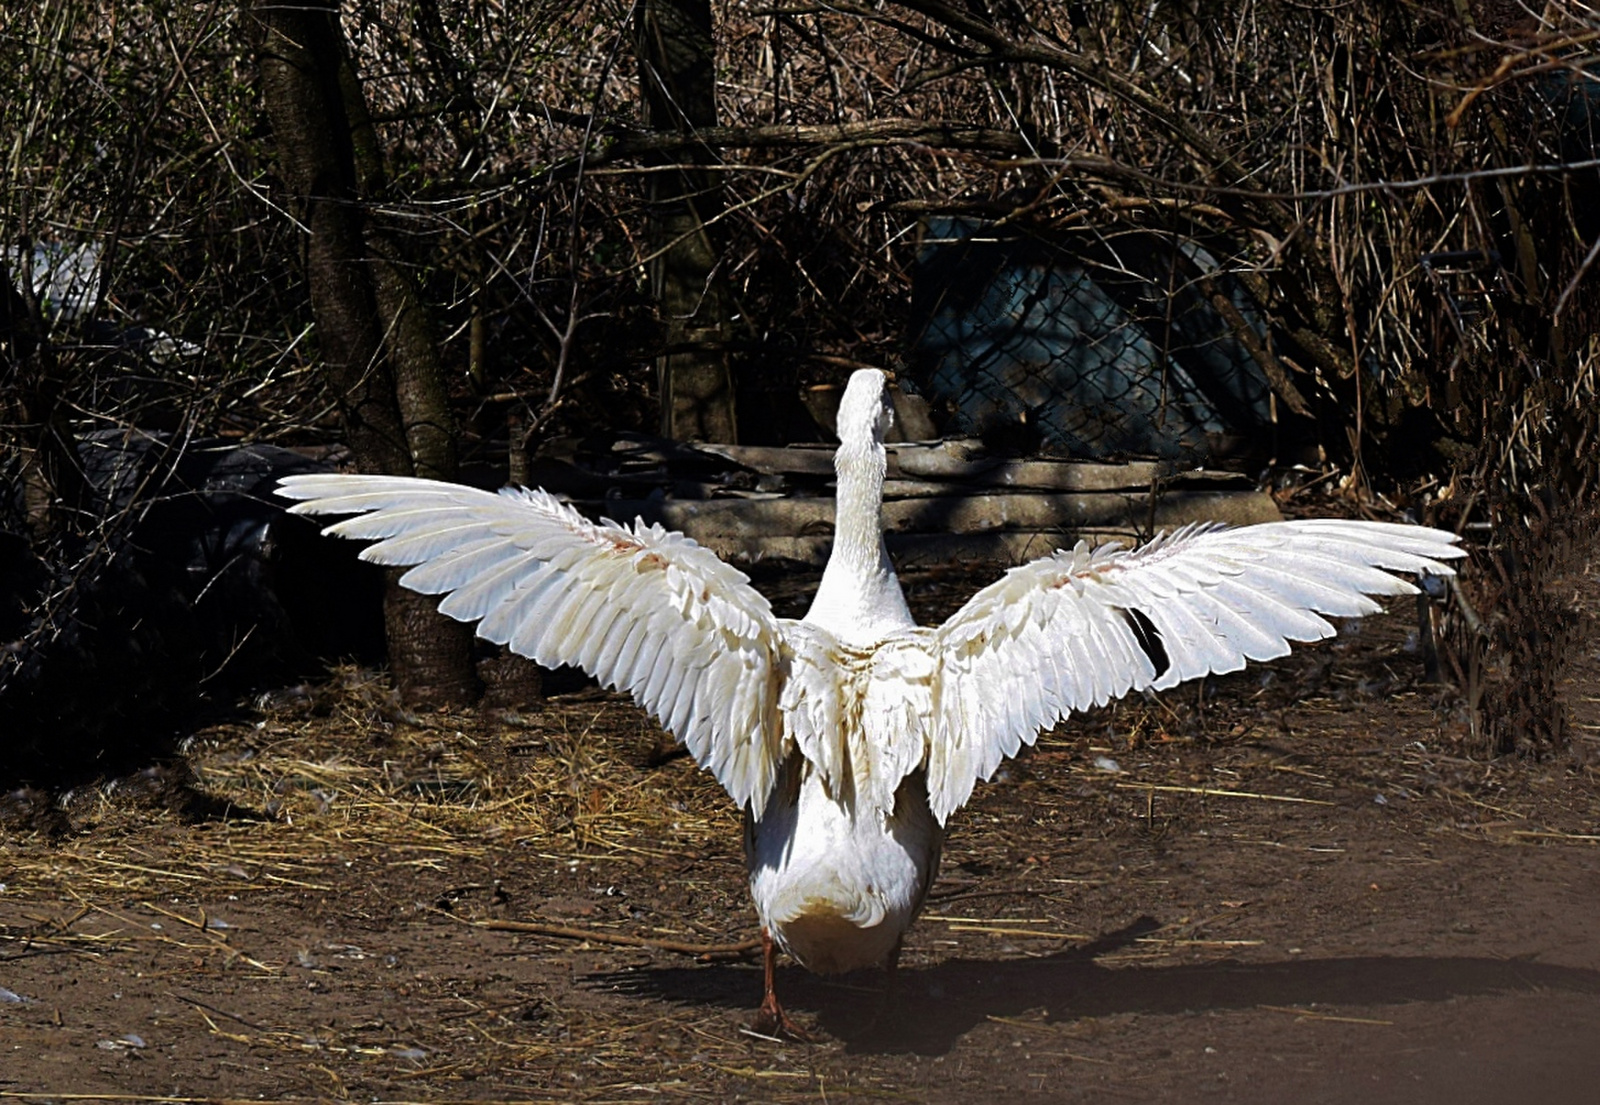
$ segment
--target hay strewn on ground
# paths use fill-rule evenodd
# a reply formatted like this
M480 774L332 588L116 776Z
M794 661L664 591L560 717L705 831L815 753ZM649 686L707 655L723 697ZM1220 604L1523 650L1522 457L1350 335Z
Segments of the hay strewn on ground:
M876 976L821 981L790 968L780 982L820 1045L773 1044L744 1030L759 991L737 816L713 781L682 757L653 764L660 732L627 702L595 690L560 696L538 715L407 714L377 674L341 668L324 683L271 695L238 720L194 735L180 763L50 802L27 793L7 797L0 875L0 971L0 1028L30 1059L0 1074L0 1093L132 1091L150 1101L189 1096L405 1100L839 1100L851 1096L936 1101L1103 1091L1177 1100L1215 1071L1201 1044L1257 1071L1260 1048L1288 1049L1301 1071L1353 1046L1402 1066L1430 1046L1558 1008L1579 1026L1600 1017L1600 941L1590 940L1600 783L1591 767L1482 760L1449 691L1420 683L1407 603L1325 645L1251 672L1073 719L1011 765L957 818L938 885L907 946L900 1013L875 1029ZM1600 732L1600 662L1589 655L1572 673L1574 721L1587 744ZM914 598L932 616L971 586L941 574L915 581Z

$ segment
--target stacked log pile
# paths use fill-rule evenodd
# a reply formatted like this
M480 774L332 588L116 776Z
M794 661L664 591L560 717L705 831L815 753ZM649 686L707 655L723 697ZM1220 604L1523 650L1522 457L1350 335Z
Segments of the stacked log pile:
M1243 524L1280 519L1273 500L1242 475L1210 471L1171 472L1155 461L1108 463L993 457L974 441L890 444L883 519L891 551L902 564L968 559L1021 561L1088 537L1143 537L1190 522L1209 521ZM825 446L776 447L670 443L658 439L626 438L615 441L557 442L530 466L529 483L567 496L586 514L630 521L637 516L683 533L732 560L782 559L820 566L830 546L834 514L832 448Z

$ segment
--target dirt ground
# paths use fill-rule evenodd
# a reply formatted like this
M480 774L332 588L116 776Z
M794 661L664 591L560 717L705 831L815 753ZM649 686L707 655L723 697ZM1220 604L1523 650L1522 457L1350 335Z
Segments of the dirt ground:
M16 792L0 805L0 1098L44 1100L707 1101L890 1101L1595 1102L1600 1061L1600 773L1581 764L1487 761L1448 691L1421 683L1413 606L1404 603L1286 661L1071 720L1006 770L954 819L940 879L906 946L898 998L880 1019L877 975L824 980L787 967L780 991L815 1043L774 1042L745 1028L761 992L735 812L713 783L682 757L654 763L659 731L625 700L589 689L566 693L538 715L409 715L392 704L377 677L343 670L325 686L293 688L186 742L186 762L60 797ZM1580 751L1600 746L1600 657L1586 640L1564 686ZM984 579L952 573L913 578L912 603L936 617ZM1572 601L1600 610L1600 579L1573 576ZM808 581L787 580L791 607Z

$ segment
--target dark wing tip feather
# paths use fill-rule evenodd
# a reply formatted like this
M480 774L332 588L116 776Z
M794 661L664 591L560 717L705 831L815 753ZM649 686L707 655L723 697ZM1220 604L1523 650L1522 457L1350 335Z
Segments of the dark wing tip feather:
M1118 607L1117 611L1130 628L1137 643L1153 666L1156 680L1163 676L1171 665L1160 631L1146 614L1136 608L1122 608Z

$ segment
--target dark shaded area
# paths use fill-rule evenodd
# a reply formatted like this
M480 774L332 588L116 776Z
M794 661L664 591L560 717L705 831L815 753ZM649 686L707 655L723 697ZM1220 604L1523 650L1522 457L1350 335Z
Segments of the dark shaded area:
M129 771L171 752L176 739L250 690L282 684L338 656L381 657L380 575L356 561L355 549L320 539L316 525L286 514L270 493L278 477L327 467L302 455L272 446L185 442L162 435L116 433L93 436L80 446L82 469L93 494L94 525L48 557L31 550L22 532L21 488L8 476L0 517L0 733L0 784L60 785Z

